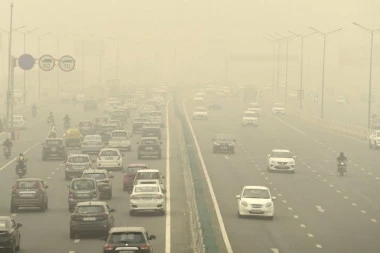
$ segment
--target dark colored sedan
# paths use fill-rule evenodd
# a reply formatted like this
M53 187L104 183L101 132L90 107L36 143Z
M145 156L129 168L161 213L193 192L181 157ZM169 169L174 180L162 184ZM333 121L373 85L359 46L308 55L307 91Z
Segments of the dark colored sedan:
M115 210L110 208L106 202L98 201L91 201L87 202L82 202L78 203L71 215L70 222L70 239L75 239L77 234L84 233L99 233L105 236L108 235L108 230L114 226L114 218L112 214Z
M213 153L228 153L232 154L234 153L235 145L236 140L231 137L231 135L227 134L218 134L212 139L213 141Z
M156 239L156 235L148 235L147 230L143 227L114 227L109 230L108 237L105 244L103 249L103 253L118 253L122 252L145 253L153 253L153 249L152 245L149 241Z
M20 243L21 235L19 230L22 226L22 224L16 222L13 217L9 216L0 216L0 249L4 249L8 252L10 252L14 253L20 249Z

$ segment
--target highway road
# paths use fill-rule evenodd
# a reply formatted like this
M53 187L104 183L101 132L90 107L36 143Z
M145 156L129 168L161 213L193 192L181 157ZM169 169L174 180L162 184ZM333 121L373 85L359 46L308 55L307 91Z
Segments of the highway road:
M38 177L46 180L49 186L49 210L44 213L30 209L21 210L20 212L11 214L10 209L11 190L16 178L14 170L15 164L5 160L4 156L0 156L0 167L1 181L0 188L2 199L0 203L0 215L14 215L17 221L23 224L21 231L22 239L21 252L36 253L65 252L78 253L101 252L104 242L98 238L86 237L69 240L69 216L67 198L69 181L64 181L64 169L62 161L41 161L41 142L47 134L48 130L46 120L49 110L53 112L56 118L58 131L62 130L63 124L62 119L67 112L72 119L74 125L81 120L91 120L101 112L84 112L81 104L74 107L57 103L40 109L38 119L30 119L28 130L20 131L20 139L15 142L12 156L16 156L20 152L25 152L28 159L28 177ZM159 169L167 178L167 186L170 196L168 200L169 204L166 216L148 215L129 216L129 195L122 191L122 172L113 172L113 198L109 202L110 207L115 209L115 226L145 226L150 234L157 235L157 240L152 241L155 252L180 252L187 253L191 252L188 220L186 216L188 212L184 184L182 161L179 153L177 136L174 126L177 122L172 119L168 127L163 129L164 139L171 142L169 148L166 141L163 145L164 155L162 160L142 160L138 162L144 162L149 164L151 168ZM123 159L123 164L137 163L136 144L132 145L132 152L127 152ZM167 115L173 118L173 112L170 104ZM137 142L140 136L136 135L133 139L133 143ZM165 131L171 132L169 137Z
M277 117L270 114L270 107L263 107L265 113L260 120L259 127L241 127L241 115L244 110L244 106L239 98L229 98L224 102L222 111L210 111L208 121L191 121L215 195L230 244L233 252L246 253L261 252L307 253L320 252L337 253L378 252L380 247L378 236L380 232L380 202L378 195L380 188L380 174L377 170L380 159L377 151L370 150L367 143L349 137L337 135L304 122L295 116L290 115ZM275 201L275 217L273 221L257 218L247 218L239 219L237 215L237 201L234 197L240 193L243 185L263 185L269 187L273 195L277 197ZM296 162L296 174L271 173L266 171L267 154L274 148L289 148L297 157ZM212 137L218 133L231 133L236 139L236 154L212 154ZM348 172L343 178L337 174L335 159L341 150L349 157ZM194 106L192 99L185 102L187 111L190 115Z

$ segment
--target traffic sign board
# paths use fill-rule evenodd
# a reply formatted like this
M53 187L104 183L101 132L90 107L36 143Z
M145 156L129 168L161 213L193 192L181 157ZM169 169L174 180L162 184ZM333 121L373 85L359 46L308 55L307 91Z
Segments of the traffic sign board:
M39 62L39 66L42 70L47 71L51 71L55 66L55 58L50 55L44 55L40 57Z
M68 72L73 70L75 66L75 62L74 58L68 55L64 55L66 56L61 57L59 61L59 65L62 71Z
M18 59L18 64L22 70L28 70L32 69L35 63L35 60L33 56L29 54L22 54Z

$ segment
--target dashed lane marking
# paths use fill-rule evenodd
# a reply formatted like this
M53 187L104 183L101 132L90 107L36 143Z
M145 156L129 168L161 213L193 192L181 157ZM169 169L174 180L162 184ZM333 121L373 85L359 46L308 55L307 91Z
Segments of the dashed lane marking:
M288 207L288 210L292 211L294 209L292 207Z
M344 199L348 199L348 196L344 196Z
M73 250L69 251L69 253L75 253L75 251L71 251Z
M321 207L322 206L316 205L315 204L315 208L320 212L325 212L326 210Z
M364 214L368 213L364 210L359 211Z
M337 193L341 193L341 191L340 190L336 190Z
M299 219L299 216L298 215L294 215L292 216L296 219Z
M12 217L16 217L17 215L17 213L12 213L11 215Z
M74 243L79 243L80 241L80 239L76 239L75 238Z
M357 206L357 204L356 203L352 203L353 206Z
M314 245L318 248L323 248L322 245L318 244Z
M280 253L279 249L275 248L271 248L272 252L275 253Z
M309 233L309 234L306 235L310 238L313 238L314 236L314 235Z
M300 224L301 229L302 228L306 228L306 225L304 224Z
M225 158L225 159L229 160L230 158L228 156L224 156Z
M331 184L329 186L332 188L335 186Z
M372 219L370 220L374 223L377 223L377 220L376 219Z

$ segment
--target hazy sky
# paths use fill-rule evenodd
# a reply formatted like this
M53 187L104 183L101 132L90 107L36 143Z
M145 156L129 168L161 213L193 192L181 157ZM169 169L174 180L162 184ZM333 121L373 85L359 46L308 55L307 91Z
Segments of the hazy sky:
M286 36L288 30L303 33L309 32L308 25L326 31L341 27L346 28L341 32L330 36L327 51L329 55L326 63L343 70L328 78L337 81L345 77L344 70L338 66L342 59L341 55L353 53L354 57L362 57L363 64L367 62L369 42L369 35L351 24L355 21L371 28L380 28L380 20L376 12L380 6L380 1L346 0L255 0L187 0L154 0L107 0L15 0L14 5L14 28L25 24L27 30L39 27L36 35L52 31L54 36L67 35L60 39L60 56L67 53L73 55L77 60L77 70L82 68L81 52L74 45L76 41L104 40L105 53L100 67L99 57L88 56L85 67L88 80L99 80L99 69L103 68L102 81L115 77L116 52L119 56L119 68L120 78L123 82L140 83L166 82L171 83L182 82L187 83L216 81L221 82L225 80L225 60L228 55L249 55L258 54L268 56L264 62L254 61L231 65L229 76L231 82L267 83L272 81L271 66L272 44L262 38L276 31ZM313 85L317 85L320 81L320 67L322 48L322 36L315 35L305 39L305 78ZM0 28L9 30L9 0L0 0ZM52 36L41 37L41 54L45 53L56 54L57 41ZM289 81L297 84L299 80L298 61L289 68ZM29 35L26 46L31 54L37 55L37 40L35 35ZM15 33L14 52L16 56L23 52L22 35ZM295 38L289 41L289 52L299 56L299 40ZM355 77L367 83L367 74L361 72L360 67ZM118 38L120 51L116 51L116 41L108 37ZM280 83L283 78L283 66L281 62ZM281 53L285 52L285 44L282 44ZM4 65L4 51L2 51L2 65ZM7 45L3 33L3 46ZM377 45L380 38L374 38ZM380 77L373 78L380 81ZM3 70L0 75L5 75Z

